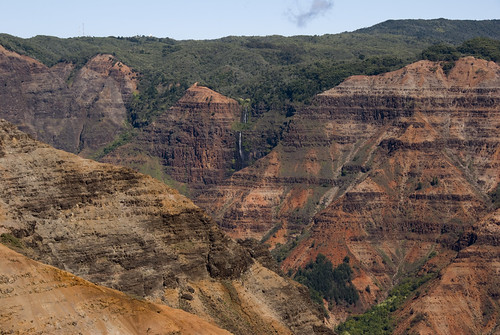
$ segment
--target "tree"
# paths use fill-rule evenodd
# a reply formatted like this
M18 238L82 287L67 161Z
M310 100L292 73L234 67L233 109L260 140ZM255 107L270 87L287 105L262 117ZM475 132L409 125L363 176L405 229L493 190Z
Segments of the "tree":
M344 262L334 268L332 263L322 254L318 254L315 261L307 264L304 269L299 269L295 276L295 279L310 288L312 297L318 302L318 296L326 300L332 304L334 303L338 304L344 302L351 304L356 303L359 298L359 294L351 282L353 272L349 264L349 257L344 258Z

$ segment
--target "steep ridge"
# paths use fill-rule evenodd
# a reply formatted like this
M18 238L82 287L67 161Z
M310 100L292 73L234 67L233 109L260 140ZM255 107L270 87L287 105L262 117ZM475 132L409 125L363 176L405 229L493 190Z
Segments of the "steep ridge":
M136 89L136 74L128 67L110 55L97 55L91 59L81 68L77 68L72 64L61 62L50 68L31 58L14 53L0 46L0 116L17 125L24 131L49 144L69 152L87 155L108 144L123 130L126 119L126 103Z
M101 161L132 167L139 170L159 165L160 172L181 183L185 183L195 190L206 185L218 184L230 175L231 171L235 166L235 159L237 138L236 133L232 128L241 116L241 109L237 101L226 97L208 88L194 84L174 106L163 113L150 125L146 127L136 139L131 143L119 148L101 160Z
M59 269L33 261L15 252L0 244L0 327L3 333L30 334L159 334L231 334L211 324L194 315L162 305L141 301L114 290L98 286Z
M37 142L4 121L0 122L0 234L19 241L24 255L68 271L89 281L172 307L185 309L236 334L260 333L299 334L329 332L323 325L320 313L312 304L306 289L266 268L253 258L251 254L258 256L259 252L239 245L225 236L213 221L189 200L155 179L130 170L87 160Z
M451 264L442 270L438 278L422 293L416 299L412 299L398 315L399 321L395 334L417 333L422 334L497 334L500 330L500 209L480 221L470 233L478 237L474 244L461 250Z
M457 61L455 67L446 75L438 63L420 61L397 71L371 77L363 76L351 77L340 85L318 96L311 107L300 112L291 123L289 131L275 150L252 166L236 173L220 187L210 190L197 199L199 205L208 209L230 235L237 237L269 238L270 243L284 243L296 237L295 247L282 265L284 269L301 267L321 252L338 265L347 254L357 270L357 277L354 281L362 297L362 303L368 305L378 300L401 274L423 262L431 253L460 244L461 234L488 212L491 202L488 193L495 190L500 180L500 67L494 63L467 57Z

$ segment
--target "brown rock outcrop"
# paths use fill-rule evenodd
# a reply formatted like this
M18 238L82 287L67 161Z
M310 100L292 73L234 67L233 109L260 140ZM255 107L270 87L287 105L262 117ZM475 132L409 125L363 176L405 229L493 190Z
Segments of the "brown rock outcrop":
M307 334L325 330L319 313L311 302L307 291L301 286L283 278L259 264L250 256L252 252L226 237L212 220L190 201L165 185L152 178L127 169L94 162L52 148L35 141L5 121L0 122L0 233L11 235L24 244L23 253L38 260L71 272L89 281L173 307L185 309L236 334L260 333Z
M342 84L318 96L313 105L295 116L288 132L275 150L252 166L239 171L223 184L201 195L196 201L218 219L229 234L236 237L251 236L259 238L271 231L270 241L283 243L296 236L304 229L310 232L283 262L284 269L302 266L321 252L338 264L347 254L358 269L355 282L365 303L370 304L393 284L393 276L424 260L433 250L458 248L460 232L466 231L490 210L489 192L497 188L500 178L500 67L494 63L468 57L459 60L449 74L445 75L437 62L421 61L394 72L372 77L362 76L351 77ZM367 285L378 289L369 294L364 290Z
M155 160L159 163L161 171L178 182L185 183L195 190L206 185L217 184L230 175L231 171L235 164L237 141L237 133L232 128L239 119L241 114L241 109L237 101L226 97L208 88L194 84L175 105L158 117L151 125L147 126L133 142L122 147L105 157L103 161L132 167L140 170L145 165L150 164L149 160ZM141 152L143 156L142 160L136 161L137 152ZM148 157L144 157L144 152Z
M15 252L0 244L0 327L3 333L28 334L135 334L140 335L149 333L164 334L231 334L192 314L165 306L135 299L128 296L121 292L93 284L62 270L33 261Z
M126 119L126 105L136 87L136 76L131 69L110 55L97 55L91 59L81 68L76 68L73 64L59 63L50 68L31 58L14 53L0 46L0 117L17 125L24 131L45 142L65 151L87 155L108 144L123 130Z

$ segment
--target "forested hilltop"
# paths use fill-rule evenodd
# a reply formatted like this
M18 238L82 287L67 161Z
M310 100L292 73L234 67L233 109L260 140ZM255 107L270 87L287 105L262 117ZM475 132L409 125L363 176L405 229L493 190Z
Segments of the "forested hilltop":
M245 127L247 133L245 147L249 158L245 165L269 151L279 140L285 119L294 114L297 108L306 103L315 95L338 84L350 75L361 74L372 75L394 70L422 58L422 50L440 43L455 49L467 40L478 37L496 40L500 39L500 20L476 21L436 19L432 20L390 20L365 29L338 34L318 36L292 36L241 37L231 36L215 40L186 40L178 41L173 39L141 36L129 37L80 37L65 39L47 36L39 36L23 39L0 33L0 44L8 49L34 58L49 66L62 62L70 62L82 66L96 54L109 53L139 73L139 92L129 104L129 121L132 127L141 128L177 101L189 86L196 82L209 87L227 96L244 101L251 106L248 123ZM496 42L491 40L482 40L475 43L486 44L488 48ZM258 130L258 135L253 134L252 130Z

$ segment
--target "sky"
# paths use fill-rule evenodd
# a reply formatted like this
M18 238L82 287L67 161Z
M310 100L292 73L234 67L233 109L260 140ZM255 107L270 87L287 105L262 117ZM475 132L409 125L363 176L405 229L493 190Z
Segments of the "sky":
M308 35L333 34L371 26L389 19L430 19L437 18L483 20L500 18L500 0L366 0L190 0L165 0L143 1L87 0L41 0L17 1L3 0L1 7L0 32L26 38L38 35L48 35L61 37L92 36L132 36L141 35L173 38L178 40L193 39L214 39L227 36Z

